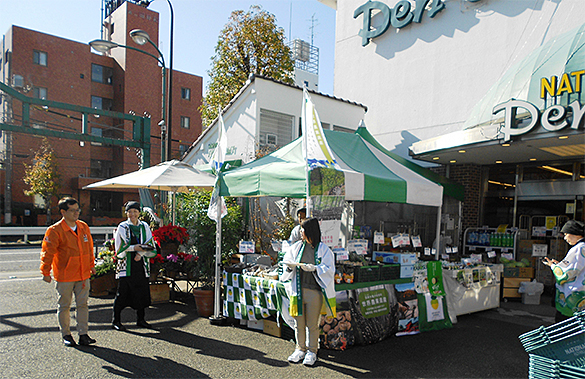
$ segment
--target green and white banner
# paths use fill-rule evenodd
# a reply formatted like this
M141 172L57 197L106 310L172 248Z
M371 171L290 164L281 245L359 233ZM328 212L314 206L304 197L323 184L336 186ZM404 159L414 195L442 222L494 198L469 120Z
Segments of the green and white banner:
M224 298L224 316L247 320L259 320L274 315L282 309L283 296L286 297L286 292L282 284L278 280L267 279L235 273L231 273L223 272Z

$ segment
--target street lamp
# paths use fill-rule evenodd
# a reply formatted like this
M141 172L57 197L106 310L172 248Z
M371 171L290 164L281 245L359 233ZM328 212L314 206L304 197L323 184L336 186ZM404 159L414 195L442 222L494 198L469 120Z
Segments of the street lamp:
M171 157L172 153L172 116L173 94L172 87L173 89L173 65L174 25L174 12L172 4L170 0L166 0L169 6L170 10L170 39L169 52L170 56L169 65L168 105L167 136L167 148L168 156ZM137 4L143 7L146 8L155 0L140 0Z
M161 122L158 124L161 128L161 161L167 161L166 140L166 129L167 124L166 117L166 98L167 94L166 77L166 67L163 54L162 53L150 38L146 31L138 29L130 31L130 35L135 43L142 45L149 43L157 50L159 56L150 53L140 49L130 46L118 44L112 41L102 40L95 40L90 42L89 45L95 50L99 52L106 53L110 51L111 49L119 47L137 51L154 58L162 65L162 103Z

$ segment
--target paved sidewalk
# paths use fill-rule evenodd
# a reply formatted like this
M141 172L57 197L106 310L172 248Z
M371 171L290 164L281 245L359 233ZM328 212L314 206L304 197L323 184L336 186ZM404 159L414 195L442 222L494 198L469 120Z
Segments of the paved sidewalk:
M129 327L127 332L114 331L110 327L113 298L90 298L90 334L98 343L90 347L68 348L62 345L56 319L54 286L37 279L0 280L0 378L7 378L224 378L345 378L354 377L379 378L526 378L528 369L528 358L517 337L523 333L550 322L555 312L544 297L542 306L526 306L517 302L502 303L502 308L459 317L458 323L451 329L423 333L413 336L393 337L372 345L355 347L345 351L320 350L318 363L312 368L289 364L285 359L294 349L293 342L243 328L230 326L212 326L207 319L199 318L191 297L185 295L185 302L174 302L154 306L147 310L147 319L158 331L136 328L134 311L127 309L122 314L123 322Z

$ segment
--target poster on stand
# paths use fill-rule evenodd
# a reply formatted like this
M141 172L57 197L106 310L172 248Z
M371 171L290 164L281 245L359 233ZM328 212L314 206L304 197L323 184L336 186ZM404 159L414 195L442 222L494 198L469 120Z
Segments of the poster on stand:
M398 329L396 336L419 334L419 313L417 295L415 288L414 283L406 283L404 284L395 284L397 302L398 300Z

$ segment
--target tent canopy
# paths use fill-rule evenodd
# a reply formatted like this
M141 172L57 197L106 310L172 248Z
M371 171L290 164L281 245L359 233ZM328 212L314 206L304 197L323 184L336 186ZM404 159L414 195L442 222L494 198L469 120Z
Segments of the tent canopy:
M424 168L403 159L386 150L362 127L354 134L324 130L325 136L343 174L341 194L345 195L346 200L389 202L434 206L441 206L444 187L446 194L462 200L463 188L459 185L452 183ZM223 196L247 197L268 196L276 196L302 198L306 196L305 162L302 153L302 137L274 152L238 168L227 171L220 177L221 188L219 193Z

